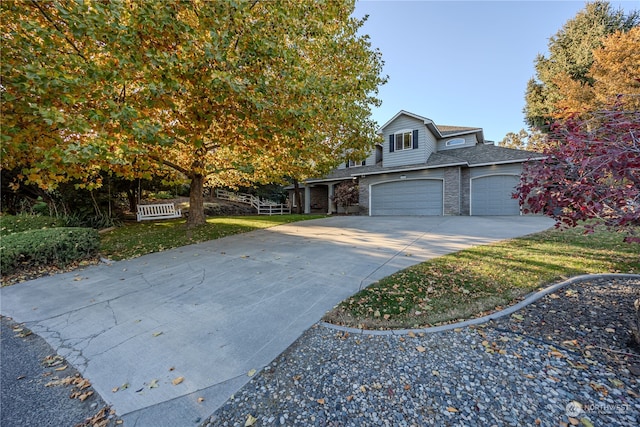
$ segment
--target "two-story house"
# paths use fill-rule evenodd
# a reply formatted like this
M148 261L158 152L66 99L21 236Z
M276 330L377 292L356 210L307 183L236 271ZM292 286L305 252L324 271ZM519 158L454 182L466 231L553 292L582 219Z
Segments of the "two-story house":
M359 185L359 213L367 215L519 215L521 211L518 201L512 197L521 175L524 162L542 158L539 153L496 146L485 141L482 128L437 125L430 119L405 111L401 111L379 129L384 142L376 147L363 162L346 162L326 177L307 180L304 184L304 202L305 212L339 212L332 200L335 186L345 181L356 181Z

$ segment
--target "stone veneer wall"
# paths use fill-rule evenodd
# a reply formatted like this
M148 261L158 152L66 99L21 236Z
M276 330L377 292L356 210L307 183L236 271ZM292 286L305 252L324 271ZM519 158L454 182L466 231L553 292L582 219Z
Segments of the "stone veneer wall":
M369 186L370 182L369 178L365 177L361 177L358 182L359 186L359 215L369 215Z
M461 215L470 215L470 169L464 167L461 172L461 184L460 188L461 196Z
M461 174L460 167L449 167L444 170L444 215L461 215Z

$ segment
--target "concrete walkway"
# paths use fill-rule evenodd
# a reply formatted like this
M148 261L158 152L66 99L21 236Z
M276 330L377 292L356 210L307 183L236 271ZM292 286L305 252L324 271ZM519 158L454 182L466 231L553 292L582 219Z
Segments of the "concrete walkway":
M369 284L396 271L431 258L472 246L540 231L554 225L545 217L346 217L342 216L296 223L229 237L79 271L47 277L0 289L0 313L22 323L44 339L80 371L129 426L164 426L193 425L212 413L249 380L252 373L268 364L337 303ZM175 386L172 381L179 376L185 379Z

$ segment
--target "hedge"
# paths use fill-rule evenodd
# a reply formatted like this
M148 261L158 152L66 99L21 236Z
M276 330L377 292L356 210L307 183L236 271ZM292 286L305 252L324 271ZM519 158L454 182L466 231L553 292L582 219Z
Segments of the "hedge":
M3 275L13 273L19 270L45 265L55 265L62 267L73 261L80 260L93 257L97 255L100 243L99 233L95 230L90 228L75 228L61 227L59 228L39 229L10 234L2 237L0 247L0 271Z

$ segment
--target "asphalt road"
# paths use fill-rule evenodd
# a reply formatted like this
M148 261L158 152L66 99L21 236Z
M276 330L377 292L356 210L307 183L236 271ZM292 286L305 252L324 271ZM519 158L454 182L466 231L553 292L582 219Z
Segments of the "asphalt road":
M14 328L21 326L2 315L1 320L0 347L0 426L13 427L51 426L55 427L76 426L94 415L106 405L96 392L83 402L69 397L74 387L60 385L47 387L46 384L58 377L75 376L78 372L70 366L64 360L60 360L56 366L48 367L43 361L48 357L56 354L55 350L34 333L22 338ZM63 371L54 370L63 366L69 366Z

